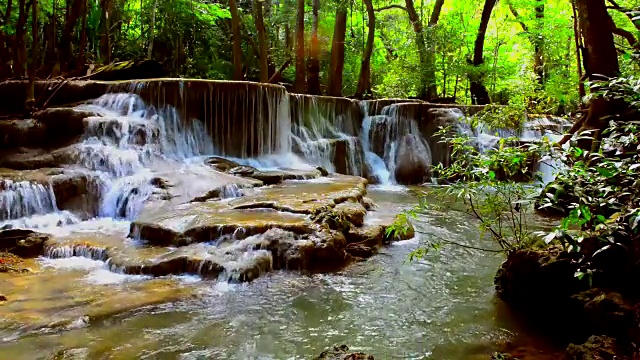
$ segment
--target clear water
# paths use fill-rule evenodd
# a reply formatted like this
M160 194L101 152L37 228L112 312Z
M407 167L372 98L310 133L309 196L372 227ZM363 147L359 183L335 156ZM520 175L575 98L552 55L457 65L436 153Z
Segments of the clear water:
M354 265L339 273L305 276L291 272L274 272L247 284L238 285L190 278L180 286L194 288L195 297L163 305L144 308L78 328L54 333L27 333L21 338L0 344L0 359L44 359L62 349L71 349L85 359L171 358L188 359L206 358L225 359L309 359L331 345L344 343L355 349L373 354L379 359L469 359L490 354L500 342L520 331L495 297L492 280L502 257L457 247L447 247L419 262L407 263L408 254L420 244L418 238L391 245L369 260ZM473 223L463 214L452 211L445 213L431 213L419 223L422 231L449 237L462 243L491 247L490 241L480 239ZM370 213L366 221L373 223L413 204L416 199L401 188L383 190L372 189L370 194L379 206L378 211ZM100 281L116 288L127 285L104 270L99 261L75 260L66 267L85 270L88 275L78 286L90 286ZM0 339L11 332L0 325ZM136 277L127 281L147 281ZM56 260L47 260L52 267Z

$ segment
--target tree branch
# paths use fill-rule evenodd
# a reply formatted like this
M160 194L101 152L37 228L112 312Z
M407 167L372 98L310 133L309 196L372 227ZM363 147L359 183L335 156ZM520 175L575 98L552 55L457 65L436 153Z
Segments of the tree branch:
M524 32L529 32L528 26L521 20L516 8L513 5L509 0L507 3L510 10L512 14L516 20L520 25L522 28Z
M408 10L404 7L400 5L394 4L386 6L373 10L376 12L393 9L400 9L404 11L406 11Z
M635 17L630 13L631 12L627 9L623 8L614 0L608 0L608 1L612 6L609 8L616 10L625 14L636 28L636 29L640 30L640 23L636 23L633 18Z
M630 46L639 51L640 51L640 45L634 35L630 32L624 29L616 27L614 27L612 32L614 33L612 34L618 35L626 39Z

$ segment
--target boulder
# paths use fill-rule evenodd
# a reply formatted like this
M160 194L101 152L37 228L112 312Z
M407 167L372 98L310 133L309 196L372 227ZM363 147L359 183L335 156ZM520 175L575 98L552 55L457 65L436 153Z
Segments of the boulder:
M365 208L358 202L352 201L348 201L335 205L334 211L339 213L349 222L353 225L357 227L363 226L364 222L364 218L367 212Z
M35 258L43 253L45 241L49 239L49 235L36 232L31 230L16 229L0 230L0 251L5 251L23 258Z
M340 174L361 176L363 173L365 165L363 154L363 149L359 138L351 137L350 138L338 139L333 139L330 141L330 145L333 149L332 155L333 153L332 163L335 168L335 172Z
M350 352L348 347L345 345L341 345L339 346L335 346L331 349L325 350L317 357L313 360L374 360L374 357L360 352Z
M5 295L1 294L0 295L0 302L3 302L8 301L7 297Z
M410 184L421 184L428 180L431 174L431 153L428 145L425 140L414 134L409 134L402 137L398 143L396 157L395 178L398 183L409 185Z
M361 227L351 227L351 228L346 235L347 242L350 244L358 244L373 248L376 248L382 246L385 236L385 228L380 225L365 225Z

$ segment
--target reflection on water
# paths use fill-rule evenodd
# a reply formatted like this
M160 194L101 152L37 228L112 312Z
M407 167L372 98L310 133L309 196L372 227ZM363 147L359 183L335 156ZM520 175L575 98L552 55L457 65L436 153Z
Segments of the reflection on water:
M274 272L248 284L234 285L219 282L184 280L181 286L194 288L198 296L169 304L136 310L84 327L49 334L43 333L34 334L0 345L0 359L44 359L66 348L68 358L89 359L173 358L188 359L208 358L222 359L308 359L335 344L348 344L350 348L372 354L378 359L485 359L495 348L495 344L510 338L516 327L502 316L507 314L494 295L493 277L503 257L449 245L421 262L407 263L408 254L419 245L419 240L409 240L394 244L369 260L352 266L340 273L305 276L289 272ZM419 226L422 230L453 238L458 242L480 246L492 246L489 240L480 239L472 221L461 213L452 211L427 215ZM416 202L415 198L407 192L373 190L369 193L380 208L367 221L396 214L400 209ZM0 322L0 339L6 335Z

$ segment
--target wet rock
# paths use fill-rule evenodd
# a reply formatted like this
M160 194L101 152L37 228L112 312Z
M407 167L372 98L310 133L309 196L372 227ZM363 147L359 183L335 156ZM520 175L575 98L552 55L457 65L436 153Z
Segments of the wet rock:
M228 159L221 157L214 156L209 158L205 161L208 165L219 171L224 172L226 172L230 170L241 166L240 164Z
M98 215L99 205L99 191L97 183L85 173L74 171L65 171L58 174L52 174L50 181L54 193L56 198L56 204L60 210L68 210L73 211L77 214L81 214L83 218L90 218Z
M429 179L431 172L431 154L429 149L424 140L418 136L413 134L407 134L399 142L396 157L395 177L397 182L403 184L422 184Z
M345 345L341 345L339 346L335 346L331 349L324 351L317 357L313 360L374 360L374 357L360 352L350 352L348 347Z
M5 295L1 294L0 295L0 302L4 302L8 301L7 297Z
M341 214L346 220L352 224L357 227L361 227L364 223L364 218L366 214L366 209L358 202L351 201L347 201L336 205L334 211Z
M412 239L415 235L415 231L413 225L408 224L406 228L394 234L387 232L388 225L384 227L384 242L387 243L391 242L407 240Z
M377 208L377 206L373 200L367 197L363 197L361 201L361 203L368 212Z
M362 244L354 243L353 244L349 244L345 247L344 251L348 254L354 257L363 259L368 258L374 255L377 249Z
M591 336L588 341L581 345L570 344L566 351L566 358L573 360L622 360L631 359L631 357L624 355L623 351L619 347L616 340L610 337L604 336Z
M79 136L84 132L85 124L85 119L97 115L89 111L79 110L72 108L49 108L35 113L33 117L46 128L46 136L52 146L63 144L68 142Z
M320 166L319 166L315 168L317 169L315 170L318 170L320 172L321 176L325 177L329 175L329 172L324 168Z
M45 241L49 239L49 235L36 232L31 230L15 229L6 230L0 231L0 250L5 251L23 258L31 258L36 257L42 254L44 247Z
M636 316L637 310L619 293L597 289L590 289L571 297L572 303L570 306L575 308L577 312L583 313L577 316L583 321L581 327L593 333L606 334L618 338L632 338L639 333L637 330L629 331L633 329L637 328Z
M28 147L41 146L46 139L46 128L39 122L32 119L26 119L22 120L0 120L0 148L9 148Z
M282 169L284 170L264 171L260 171L256 170L251 174L246 176L262 181L266 185L273 185L281 183L286 180L305 180L317 178L321 175L319 171L315 170L306 171L292 170Z
M346 235L347 242L350 244L358 244L373 248L380 247L383 243L385 235L385 227L378 225L365 225L362 227L352 227Z

